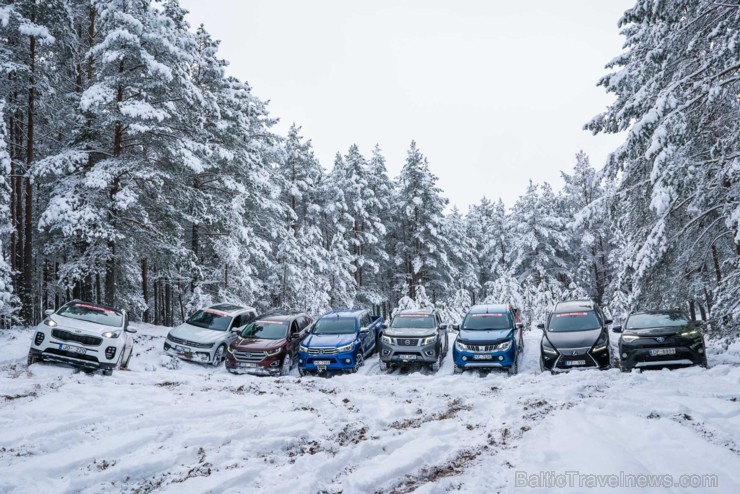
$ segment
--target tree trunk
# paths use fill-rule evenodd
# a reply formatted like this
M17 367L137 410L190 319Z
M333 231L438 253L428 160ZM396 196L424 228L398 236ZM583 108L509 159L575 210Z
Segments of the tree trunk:
M141 262L142 289L142 294L145 304L147 308L143 311L142 316L142 320L145 324L149 322L149 316L150 312L149 308L148 285L148 262L147 258L143 258Z
M116 244L115 240L111 238L108 242L108 248L109 252L106 261L106 274L105 297L107 304L112 305L115 303L116 282L116 268L117 264L116 253ZM113 206L116 194L120 191L120 178L117 177L112 181L109 196L111 203L108 216L109 224L111 231L116 231L116 221L114 207ZM114 158L120 158L122 154L123 130L123 125L120 119L114 123L114 131L113 154ZM118 109L123 99L123 87L119 84L117 88L116 102ZM119 74L122 73L124 68L122 60L119 66Z
M717 283L720 284L722 280L722 276L720 268L720 264L718 255L717 250L715 245L711 245L711 250L713 261L716 279Z
M33 230L33 188L30 175L29 175L34 158L34 118L35 96L35 72L36 40L35 36L30 36L29 46L30 68L28 95L27 124L26 133L26 166L25 193L24 230L23 275L22 294L23 306L22 310L23 318L29 324L33 323L34 311L33 280L33 252L32 248ZM36 22L35 11L31 16L31 21Z

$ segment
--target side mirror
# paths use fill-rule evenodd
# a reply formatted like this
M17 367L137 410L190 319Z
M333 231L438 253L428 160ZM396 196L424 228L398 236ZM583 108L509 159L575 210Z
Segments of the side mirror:
M622 333L623 331L622 326L620 325L616 325L612 327L612 332L617 333Z
M446 323L443 323L439 325L439 329L442 330L446 330L448 326Z
M380 329L383 330L384 330L388 329L388 325L383 323L383 324L380 325Z
M524 328L524 324L520 322L515 324L516 329L522 330Z
M45 311L44 309L44 314L46 317L50 316L55 313L54 309L46 309Z
M453 331L459 331L460 327L460 325L458 324L452 324L451 328L452 328Z
M605 322L606 325L609 325L613 323L613 320L611 319L606 319Z
M131 334L137 333L137 330L129 326L127 322L124 328L124 331Z
M545 327L544 323L539 323L535 326L539 329L544 330L545 328Z

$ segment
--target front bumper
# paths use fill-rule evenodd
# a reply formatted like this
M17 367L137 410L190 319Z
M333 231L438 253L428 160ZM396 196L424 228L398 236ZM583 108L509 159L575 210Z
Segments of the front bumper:
M214 349L196 348L184 345L170 343L170 340L165 340L164 347L164 352L168 355L180 358L184 360L203 363L210 363L213 359L213 353Z
M282 360L285 354L281 353L272 356L268 356L259 361L241 361L235 358L232 353L227 352L225 366L228 371L235 374L247 374L265 376L272 376L280 374Z
M424 345L403 345L405 341L413 342L417 341L420 343L422 339L417 337L413 338L393 337L394 344L390 344L385 341L381 342L380 360L386 363L400 365L416 363L428 364L432 364L438 360L438 350L437 341Z
M611 365L608 347L596 353L591 349L556 349L557 353L556 355L546 352L541 349L541 361L544 368L556 372L562 372L580 368L590 368L607 369Z
M316 355L303 352L298 352L298 369L308 372L339 371L350 371L356 368L359 349L351 351L333 354L320 354Z
M620 364L623 369L644 368L678 367L696 365L703 365L706 360L705 348L703 342L699 342L690 346L662 345L664 346L652 345L636 345L620 344L619 348L620 358ZM675 349L675 353L663 355L651 355L651 350L659 349L661 348L670 348Z
M52 347L48 347L43 350L33 348L29 349L31 354L38 357L43 361L65 364L89 370L100 370L115 369L118 361L102 361L96 357L90 354L82 355Z
M516 362L517 347L514 341L508 350L489 352L475 352L462 350L458 349L457 345L453 345L453 358L455 365L461 368L510 368Z

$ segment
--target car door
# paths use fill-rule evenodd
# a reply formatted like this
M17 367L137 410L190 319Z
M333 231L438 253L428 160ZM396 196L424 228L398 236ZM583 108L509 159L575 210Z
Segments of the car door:
M370 330L369 325L370 327L371 321L369 316L370 315L366 312L361 315L360 320L360 331L365 330L364 337L362 343L363 351L366 355L371 351L375 343L375 337L374 332Z
M289 354L291 355L291 359L295 357L297 353L298 346L301 340L301 335L300 318L298 318L293 320L290 324L289 329L289 340L287 344Z
M243 327L246 323L246 314L237 314L234 318L229 328L228 332L227 339L230 343L234 342L237 338L237 333L233 330Z

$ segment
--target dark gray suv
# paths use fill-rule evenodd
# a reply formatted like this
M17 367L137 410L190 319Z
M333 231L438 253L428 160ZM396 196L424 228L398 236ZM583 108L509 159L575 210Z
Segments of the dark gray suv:
M381 339L380 366L381 371L388 371L396 367L418 363L427 365L436 371L440 368L449 348L447 325L442 322L438 311L431 309L417 309L415 310L403 310L394 316L389 327L384 331Z

